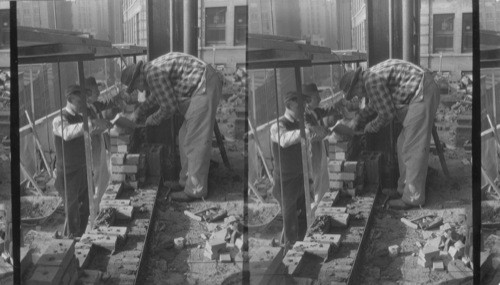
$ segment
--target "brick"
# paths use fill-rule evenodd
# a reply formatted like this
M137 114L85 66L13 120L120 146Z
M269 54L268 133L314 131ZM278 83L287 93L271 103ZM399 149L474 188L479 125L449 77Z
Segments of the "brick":
M320 201L318 204L317 208L327 207L331 207L333 206L333 202L331 201Z
M235 245L241 252L243 245L243 240L241 238L237 238L235 241Z
M128 146L126 145L118 145L117 148L117 152L120 153L127 153L128 151Z
M141 227L133 226L129 228L128 235L128 236L133 237L145 237L147 233L147 228Z
M110 152L113 154L118 153L118 147L113 145L111 145L110 148Z
M355 173L342 172L338 172L336 173L329 173L329 179L332 180L349 181L354 181L355 177Z
M328 215L332 215L340 213L346 213L347 209L346 207L319 207L316 209L315 216Z
M341 172L343 169L343 161L341 160L332 160L328 162L328 171L331 172Z
M205 248L209 250L214 253L218 253L220 251L218 250L225 249L226 247L226 242L225 240L215 239L214 240L210 240L206 242L206 244Z
M114 193L115 194L118 196L121 194L124 188L123 185L123 183L119 182L115 183L110 183L106 189L105 193L108 194Z
M96 249L92 244L86 244L79 242L78 241L75 245L75 255L79 265L81 266L79 267L83 269L87 268L95 253Z
M97 270L83 270L79 278L78 277L78 282L79 284L92 285L99 285L103 274L101 271Z
M347 193L352 197L356 197L359 192L357 188L349 188L349 186L346 190Z
M125 174L133 173L137 173L137 165L113 165L112 168L112 172L115 173L127 173Z
M439 256L440 249L430 247L426 245L421 249L419 251L419 257L427 261L430 261L438 256Z
M335 245L337 248L341 239L341 235L339 234L313 234L308 236L304 237L304 242L312 242L325 243L329 243Z
M130 135L121 135L117 136L113 136L110 138L111 142L111 145L128 145L130 142Z
M226 240L228 233L227 229L222 229L222 230L212 233L210 237L211 240Z
M297 241L293 246L293 250L300 252L302 251L311 253L312 254L316 255L324 259L327 259L332 248L330 243L308 242L301 241Z
M126 159L125 160L127 165L138 165L139 163L140 158L140 154L130 154L130 153L126 155Z
M138 189L139 188L138 185L138 181L129 181L129 185L134 189Z
M105 193L101 198L101 204L102 202L102 201L111 200L115 200L117 196L117 194L116 193L112 193L108 194Z
M333 158L336 160L344 160L346 159L346 155L345 152L335 152L335 154Z
M54 266L37 266L34 271L32 275L26 284L29 285L54 285L60 283L63 275L63 271L60 267Z
M61 280L61 284L71 284L72 277L73 279L76 272L77 274L78 263L76 262L78 262L76 258L73 258L70 263L68 267L64 273L62 278Z
M343 181L330 181L329 184L330 189L342 189L344 185Z
M343 171L345 172L352 173L356 173L357 167L358 162L356 161L345 161L343 165L344 166Z
M231 258L230 253L221 253L219 256L219 261L220 261L224 263L229 263L231 262Z
M457 260L451 260L447 265L447 270L450 275L455 279L460 281L465 282L468 280L472 280L473 276L473 271L462 262L463 261ZM462 283L460 284L464 284L466 283Z
M129 206L131 203L132 202L128 199L115 199L113 200L102 200L99 206L100 206L101 209L109 208L110 207Z
M329 152L346 152L348 149L348 142L338 142L336 143L330 143L329 146Z
M121 239L125 240L127 236L128 228L126 227L117 227L113 226L109 227L101 226L91 230L87 229L86 233L93 234L109 235L116 236Z
M220 253L216 252L215 253L210 250L206 249L204 251L204 256L209 259L212 260L216 260L219 258L219 254Z
M421 266L426 268L430 268L432 265L432 261L425 261L427 260L419 256L417 260L417 264Z
M112 173L111 176L111 181L115 183L116 181L116 183L120 182L124 182L125 180L125 174Z
M305 252L301 251L297 251L292 249L288 251L282 261L283 265L284 264L289 275L293 275L298 267L301 260Z
M93 244L107 249L113 252L115 251L117 239L117 236L108 235L100 234L83 234L80 240L80 242L89 244Z
M121 153L115 153L111 155L111 159L112 165L123 165L125 162L125 154Z
M133 206L112 206L104 204L102 205L105 206L101 208L101 210L107 208L114 208L117 210L116 215L116 219L121 220L128 220L132 218L134 209Z
M453 246L450 246L448 250L449 255L455 260L459 259L461 258L460 251Z
M37 265L52 266L56 266L61 267L63 271L65 270L74 256L75 250L75 244L74 240L70 239L61 239L59 240L55 240L51 241L49 245L43 254L38 260Z
M323 196L321 200L323 202L331 201L333 205L334 204L336 203L339 196L338 197L339 192L337 191L329 191L331 192L326 192Z
M431 247L433 249L439 249L441 245L442 241L442 237L440 236L435 238L434 238L428 241L426 244L427 247Z

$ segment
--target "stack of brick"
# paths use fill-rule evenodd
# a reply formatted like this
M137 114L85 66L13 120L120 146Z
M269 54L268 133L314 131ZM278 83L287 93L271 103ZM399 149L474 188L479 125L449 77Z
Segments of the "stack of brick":
M27 282L28 285L43 284L49 284L53 285L64 284L75 284L78 278L78 261L75 256L75 245L74 240L68 239L61 239L59 240L53 240L44 253L39 259L33 272L33 273Z
M135 189L137 189L139 184L138 175L140 164L145 164L140 160L144 160L144 156L140 154L120 153L112 154L111 160L112 164L112 182L125 182Z
M438 234L436 238L432 232L424 231L423 235L428 237L426 244L419 250L418 259L418 264L423 267L432 267L434 271L444 270L444 266L454 259L460 261L465 255L465 245L463 242L464 237L456 232L455 227L450 225L451 224L447 223L442 225L440 229L442 234Z

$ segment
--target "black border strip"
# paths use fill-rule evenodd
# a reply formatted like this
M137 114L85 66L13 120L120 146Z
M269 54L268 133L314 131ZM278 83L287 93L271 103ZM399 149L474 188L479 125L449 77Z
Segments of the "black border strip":
M20 227L20 193L19 189L20 181L20 168L19 163L20 159L19 146L19 103L18 96L19 92L18 83L18 70L17 47L17 15L16 11L17 3L11 0L10 5L10 61L11 81L10 116L10 137L11 159L11 189L12 223L12 250L11 255L14 261L14 284L21 284L20 265L20 252L21 240Z

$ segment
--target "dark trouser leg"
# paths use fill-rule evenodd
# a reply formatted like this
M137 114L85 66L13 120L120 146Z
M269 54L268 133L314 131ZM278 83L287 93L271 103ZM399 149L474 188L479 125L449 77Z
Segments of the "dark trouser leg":
M273 189L273 195L279 202L282 210L284 222L284 234L287 240L291 245L297 241L299 234L299 227L297 213L298 208L297 207L298 204L297 201L300 193L304 197L303 183L303 179L301 175L300 177L295 177L289 178L285 177L284 181L280 180L279 177L275 177L275 185ZM283 183L283 199L282 199L280 183ZM305 203L304 208L305 210Z
M88 221L89 213L89 205L86 175L86 169L82 167L82 169L68 173L66 173L66 179L67 193L68 197L66 202L65 195L63 175L63 171L58 169L57 172L57 177L55 183L55 187L63 199L67 204L68 214L67 212L68 222L68 234L72 234L74 236L80 236L84 231Z

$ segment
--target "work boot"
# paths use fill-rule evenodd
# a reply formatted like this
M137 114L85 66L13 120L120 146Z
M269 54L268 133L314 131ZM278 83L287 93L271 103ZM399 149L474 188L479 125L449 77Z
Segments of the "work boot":
M382 193L390 198L401 198L402 195L396 190L398 189L392 188L384 188L383 190L382 188Z
M405 203L402 199L392 199L394 200L389 200L387 204L388 205L390 209L401 210L407 210L412 208L417 207L417 206Z
M170 194L170 197L172 201L181 202L191 202L196 200L197 198L189 196L183 191L179 192L175 192Z

